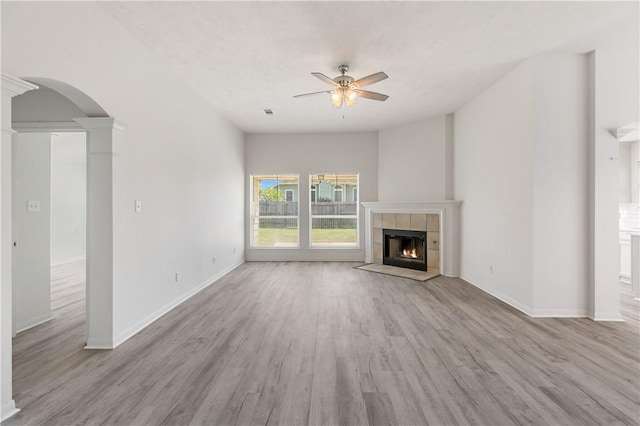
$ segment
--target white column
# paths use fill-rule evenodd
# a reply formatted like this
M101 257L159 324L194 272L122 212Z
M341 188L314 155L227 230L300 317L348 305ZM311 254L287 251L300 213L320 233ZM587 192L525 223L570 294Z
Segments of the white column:
M0 205L0 311L0 421L12 416L19 411L16 407L12 395L12 288L11 265L12 244L11 221L12 214L11 195L11 157L11 140L14 132L11 127L11 98L27 91L37 89L37 86L20 79L3 74L1 82L1 113L2 119L1 123L0 170L0 186L1 190Z
M87 260L86 273L87 284L86 299L86 349L112 349L114 345L113 324L114 317L113 312L113 131L121 128L112 117L101 117L99 118L78 118L74 120L87 130L87 225L86 235L87 239L86 256Z
M619 142L610 134L609 129L616 127L617 120L627 121L622 104L634 98L627 93L625 86L617 83L620 63L616 53L595 51L589 55L590 77L590 104L589 177L589 209L590 213L589 266L589 316L595 320L622 321L620 310L619 271L619 197L617 189L619 185Z

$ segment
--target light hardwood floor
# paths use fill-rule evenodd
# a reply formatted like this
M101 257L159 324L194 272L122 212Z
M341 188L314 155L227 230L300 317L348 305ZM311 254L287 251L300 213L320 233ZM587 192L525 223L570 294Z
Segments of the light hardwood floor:
M112 351L83 351L84 325L83 292L76 273L57 271L54 289L55 320L21 334L14 339L14 395L21 412L3 425L134 424L281 424L285 425L326 424L471 424L494 425L523 424L639 424L640 334L638 302L623 294L624 323L598 323L585 319L531 319L461 280L441 277L425 283L353 269L354 263L246 263Z

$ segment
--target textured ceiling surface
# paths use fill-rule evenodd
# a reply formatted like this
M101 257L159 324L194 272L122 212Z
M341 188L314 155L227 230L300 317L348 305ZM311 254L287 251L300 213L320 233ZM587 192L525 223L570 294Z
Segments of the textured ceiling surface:
M496 81L524 59L540 54L565 52L582 53L598 48L639 47L638 2L355 2L105 2L100 5L138 39L158 55L218 110L242 130L249 133L351 131L377 130L456 110ZM293 99L293 95L331 88L309 74L317 71L335 78L339 64L349 64L349 74L356 79L380 71L386 72L390 78L367 88L391 96L385 103L359 98L353 107L333 108L327 95ZM274 116L264 115L265 107L274 110Z

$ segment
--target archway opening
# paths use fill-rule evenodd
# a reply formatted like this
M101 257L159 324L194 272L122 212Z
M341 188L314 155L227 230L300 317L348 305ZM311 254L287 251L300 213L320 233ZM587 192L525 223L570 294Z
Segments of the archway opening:
M23 80L3 75L3 100L5 107L11 105L10 112L3 109L2 228L2 310L3 322L9 326L2 328L2 417L6 418L16 412L12 396L11 384L14 371L11 354L14 348L11 336L21 324L16 321L15 298L24 288L16 289L21 284L13 280L13 260L24 263L26 269L36 266L46 268L46 277L49 278L52 259L50 242L43 245L49 248L37 263L31 251L27 257L21 258L18 248L25 239L22 230L13 237L14 223L18 224L17 215L41 216L41 223L49 223L48 230L39 235L51 237L51 198L43 204L44 196L18 198L21 188L14 192L7 189L14 187L14 178L20 166L13 154L20 154L20 150L12 150L22 137L33 140L39 140L48 153L48 160L52 158L52 138L74 137L76 146L84 145L84 164L79 166L85 170L86 182L84 191L86 208L81 209L85 224L77 225L86 229L85 246L86 267L80 268L86 271L86 299L84 310L86 314L86 327L79 332L79 344L72 343L77 353L83 348L90 349L111 349L113 345L113 254L113 233L112 140L115 121L92 99L80 90L60 81L46 78L28 77ZM47 167L33 167L33 175L46 175L51 186L51 162ZM48 322L46 313L38 319L32 316L26 328L39 329L38 322ZM30 184L35 176L27 175L25 181ZM24 143L27 152L33 148L32 144ZM49 294L49 279L45 279ZM69 185L61 184L66 190ZM19 407L20 400L16 398Z

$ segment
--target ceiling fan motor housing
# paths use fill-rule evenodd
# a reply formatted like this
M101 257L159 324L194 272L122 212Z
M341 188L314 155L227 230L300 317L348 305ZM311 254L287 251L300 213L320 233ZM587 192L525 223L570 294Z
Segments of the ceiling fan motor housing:
M342 75L335 78L332 80L338 84L340 88L348 89L355 80L355 79L350 76L346 75L345 75L349 68L347 65L341 65L338 67L339 71Z
M348 88L355 81L354 78L353 78L349 76L343 75L335 78L334 79L335 82L342 88Z

